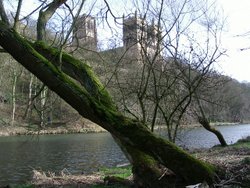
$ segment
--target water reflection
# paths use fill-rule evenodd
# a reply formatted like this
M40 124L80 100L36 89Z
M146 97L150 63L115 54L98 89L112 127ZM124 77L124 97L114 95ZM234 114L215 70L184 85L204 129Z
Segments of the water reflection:
M95 171L104 166L109 167L116 166L117 164L126 163L127 161L125 157L110 135L107 133L100 133L98 134L83 134L61 135L46 135L37 137L27 136L0 137L0 186L10 184L24 183L31 178L31 173L32 169L41 169L45 171L59 172L66 168L71 174L89 173ZM188 147L197 148L206 147L210 147L219 143L215 136L201 128L196 129L181 131L179 135L178 144ZM238 125L236 126L222 126L218 128L223 134L228 143L233 143L242 137L250 135L250 125Z
M84 172L87 173L98 170L102 166L110 167L125 162L127 162L124 156L109 134L105 133L101 134L88 134L80 135L82 134L70 135L51 135L39 136L39 139L33 138L29 136L9 137L4 137L0 138L0 167L1 171L0 176L0 185L4 185L12 183L23 183L30 179L32 169L41 169L47 171L59 172L65 168L72 174Z
M201 127L199 128L191 129L187 130L183 130L179 132L177 140L177 144L186 148L208 148L220 144L216 136L212 133L205 130L205 129ZM223 135L225 139L228 144L232 144L236 142L238 140L245 137L250 136L250 124L245 124L245 125L225 126L220 126L216 127Z

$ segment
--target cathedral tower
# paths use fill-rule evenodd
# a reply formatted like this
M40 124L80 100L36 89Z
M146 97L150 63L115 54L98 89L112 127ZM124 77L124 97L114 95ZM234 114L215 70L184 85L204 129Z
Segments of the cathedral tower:
M145 40L147 37L147 26L144 19L138 16L136 11L135 14L135 15L131 17L129 17L125 19L123 15L123 44L125 49L131 51L129 52L134 53L131 55L136 55L136 56L140 55L142 48L143 45L144 47Z
M95 18L91 16L85 14L77 18L74 29L73 30L73 41L72 39L73 46L80 47L87 49L96 51L97 49L97 39L96 22Z
M128 52L130 56L137 57L137 59L141 59L143 54L144 56L146 51L147 55L151 55L155 53L156 51L158 39L157 37L160 37L159 31L158 27L154 24L154 20L153 19L151 24L147 23L146 19L141 17L137 15L137 12L135 12L134 16L126 18L126 20L123 15L123 41L124 47Z

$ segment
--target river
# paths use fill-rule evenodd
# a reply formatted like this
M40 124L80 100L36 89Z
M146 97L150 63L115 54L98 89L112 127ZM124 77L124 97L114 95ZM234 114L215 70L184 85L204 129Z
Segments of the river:
M94 134L80 134L58 135L25 136L20 136L0 137L0 186L10 184L17 184L24 183L31 179L32 173L32 169L40 169L44 171L49 171L58 173L64 169L73 174L90 173L104 167L111 167L128 162L127 160L119 148L114 142L111 136L107 133L102 133ZM191 148L195 148L210 147L219 143L213 134L209 133L201 128L182 131L177 141L179 145ZM250 124L245 125L225 126L217 127L220 129L228 143L233 143L242 138L250 135ZM164 136L161 132L160 134Z

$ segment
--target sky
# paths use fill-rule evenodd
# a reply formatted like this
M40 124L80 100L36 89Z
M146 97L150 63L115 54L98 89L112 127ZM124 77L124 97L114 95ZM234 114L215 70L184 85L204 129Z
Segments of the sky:
M227 50L227 56L224 56L220 61L220 66L224 74L236 79L241 82L245 81L250 82L250 24L248 21L250 17L250 0L229 1L231 0L217 0L219 5L222 7L226 21L225 30L222 37L222 44ZM241 36L246 33L249 32L249 36ZM242 51L243 48L247 49Z
M246 82L244 81L250 82L250 23L248 21L250 17L250 0L241 0L237 1L233 0L215 0L217 4L221 7L222 13L226 19L224 31L222 35L222 44L225 49L227 49L226 55L219 60L218 69L222 74L229 76L241 82ZM32 3L35 1L31 1L25 0L27 1L23 1L25 9L33 8ZM249 32L249 36L239 36ZM248 50L240 50L244 48L249 48ZM121 2L117 0L113 0L113 2ZM124 7L126 3L123 3Z

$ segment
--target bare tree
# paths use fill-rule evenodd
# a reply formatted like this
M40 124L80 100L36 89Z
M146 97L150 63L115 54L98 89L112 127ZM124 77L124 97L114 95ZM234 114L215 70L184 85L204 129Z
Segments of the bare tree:
M154 7L150 1L134 2L134 6L138 9L133 16L123 18L123 39L125 51L118 59L117 65L120 66L120 70L115 69L115 75L119 96L117 100L123 106L123 110L137 119L149 124L151 130L153 132L156 124L165 124L167 128L169 140L175 142L178 129L189 107L192 102L195 91L205 83L206 77L212 70L213 65L225 52L220 45L220 35L223 25L223 20L219 20L216 16L214 6L205 2L185 1L172 2L158 1ZM127 66L127 70L123 69ZM126 35L125 32L130 33Z
M17 96L16 95L17 91L16 93L17 82L21 75L23 71L22 72L22 67L16 66L14 67L13 67L11 72L12 82L12 89L11 98L12 98L11 102L12 106L11 125L13 125L15 120L16 108L16 100ZM12 59L11 59L12 61L14 60Z

